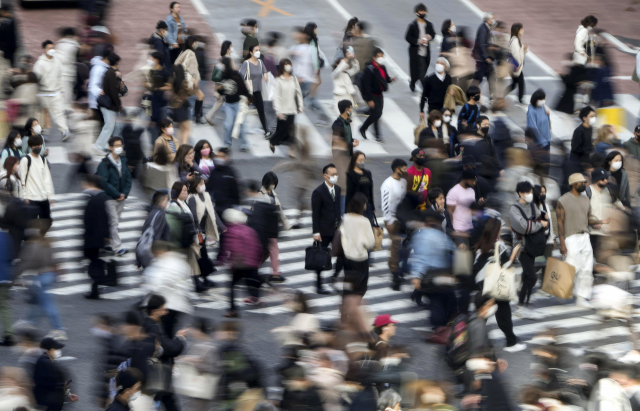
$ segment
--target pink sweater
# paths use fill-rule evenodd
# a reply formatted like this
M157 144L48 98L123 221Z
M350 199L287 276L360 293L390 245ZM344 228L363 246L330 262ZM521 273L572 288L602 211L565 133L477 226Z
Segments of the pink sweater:
M246 225L229 223L227 227L224 240L222 244L222 252L219 253L218 261L222 263L227 263L231 265L231 268L257 268L262 260L263 248L256 231Z

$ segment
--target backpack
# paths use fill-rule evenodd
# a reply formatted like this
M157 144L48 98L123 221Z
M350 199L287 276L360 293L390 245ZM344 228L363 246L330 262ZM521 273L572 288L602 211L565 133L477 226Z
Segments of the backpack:
M524 249L530 256L535 257L544 255L544 250L545 252L547 238L545 234L545 230L543 229L538 230L537 232L525 235L518 233L512 229L516 234L518 238L524 238ZM535 205L531 203L532 218L528 218L520 205L516 204L515 205L521 213L525 220L535 221Z
M192 245L194 241L194 237L197 235L197 231L194 225L194 221L190 215L186 213L167 212L167 214L171 215L180 223L181 231L178 237L178 241L182 248L188 248Z
M454 370L458 369L464 365L469 356L469 348L467 322L467 317L462 314L456 317L451 325L451 331L445 353L447 362Z
M136 246L136 259L140 267L144 268L150 265L151 261L153 260L153 256L151 252L152 242L153 244L155 233L154 223L160 212L159 210L156 214L151 221L150 225L142 234Z
M30 154L26 155L26 156L28 164L27 165L27 171L25 177L25 188L28 181L28 178L31 165L31 158L32 156ZM44 164L48 165L48 164L44 156L41 153L40 157L42 160Z

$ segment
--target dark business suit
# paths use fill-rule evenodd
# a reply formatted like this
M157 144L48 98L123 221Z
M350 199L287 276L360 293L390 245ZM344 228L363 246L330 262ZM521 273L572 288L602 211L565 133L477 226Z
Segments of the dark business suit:
M417 81L422 80L425 76L430 64L430 44L428 41L426 46L427 50L426 56L420 56L419 53L420 32L417 19L410 23L406 32L405 39L409 44L409 52L410 74L411 78L410 85L412 89ZM432 22L426 21L425 34L430 35L433 40L436 35Z
M84 254L90 261L88 268L88 273L93 282L90 296L97 298L99 294L98 285L104 283L107 279L105 273L105 262L99 258L99 250L105 246L110 238L109 223L109 217L106 210L106 202L111 199L104 191L95 189L90 191L90 198L85 208L84 222L85 228L84 238L85 242L84 247Z
M311 197L312 207L312 219L313 235L319 233L322 239L322 246L325 247L332 243L335 232L339 225L341 217L341 210L340 201L341 189L338 185L334 185L334 197L332 198L329 188L326 182L324 182L314 190ZM341 270L343 265L342 260L338 257L335 270L334 277L336 277ZM321 278L321 272L317 271L317 287L320 288L322 283Z

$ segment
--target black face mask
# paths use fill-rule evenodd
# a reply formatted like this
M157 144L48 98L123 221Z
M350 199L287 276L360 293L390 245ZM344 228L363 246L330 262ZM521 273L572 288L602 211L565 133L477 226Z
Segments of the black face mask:
M416 159L415 163L420 166L424 166L426 164L427 160L426 158L416 158Z
M586 189L586 185L584 184L582 184L577 187L577 191L580 193L584 192Z
M424 19L422 20L426 19L427 14L425 13L418 13L417 16L422 19Z
M635 134L635 137L636 141L640 142L640 134Z
M32 152L37 155L39 155L41 153L41 149L43 148L40 147L38 148L36 148L32 149Z
M541 202L545 202L546 198L546 195L545 194L541 194L539 197L539 198Z
M607 186L607 182L606 180L602 180L598 182L598 186L602 188L606 188Z
M487 135L489 131L489 127L483 127L480 129L483 134L486 135Z
M474 97L473 95L473 100L477 102L478 101L480 101L480 95L475 95Z

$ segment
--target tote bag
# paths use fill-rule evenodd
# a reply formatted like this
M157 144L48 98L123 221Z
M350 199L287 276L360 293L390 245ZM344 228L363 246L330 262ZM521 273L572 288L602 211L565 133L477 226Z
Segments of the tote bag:
M518 301L517 293L515 281L515 273L513 268L504 268L500 265L499 242L496 242L494 256L494 262L488 265L486 268L483 290L483 295L487 295L499 301Z
M176 362L173 372L173 388L177 394L199 399L210 400L215 397L217 386L220 376L208 373L199 373L193 365L185 362Z
M551 257L547 259L547 261L541 290L556 297L564 299L569 299L573 298L573 289L575 273L575 267L572 265L556 258Z

